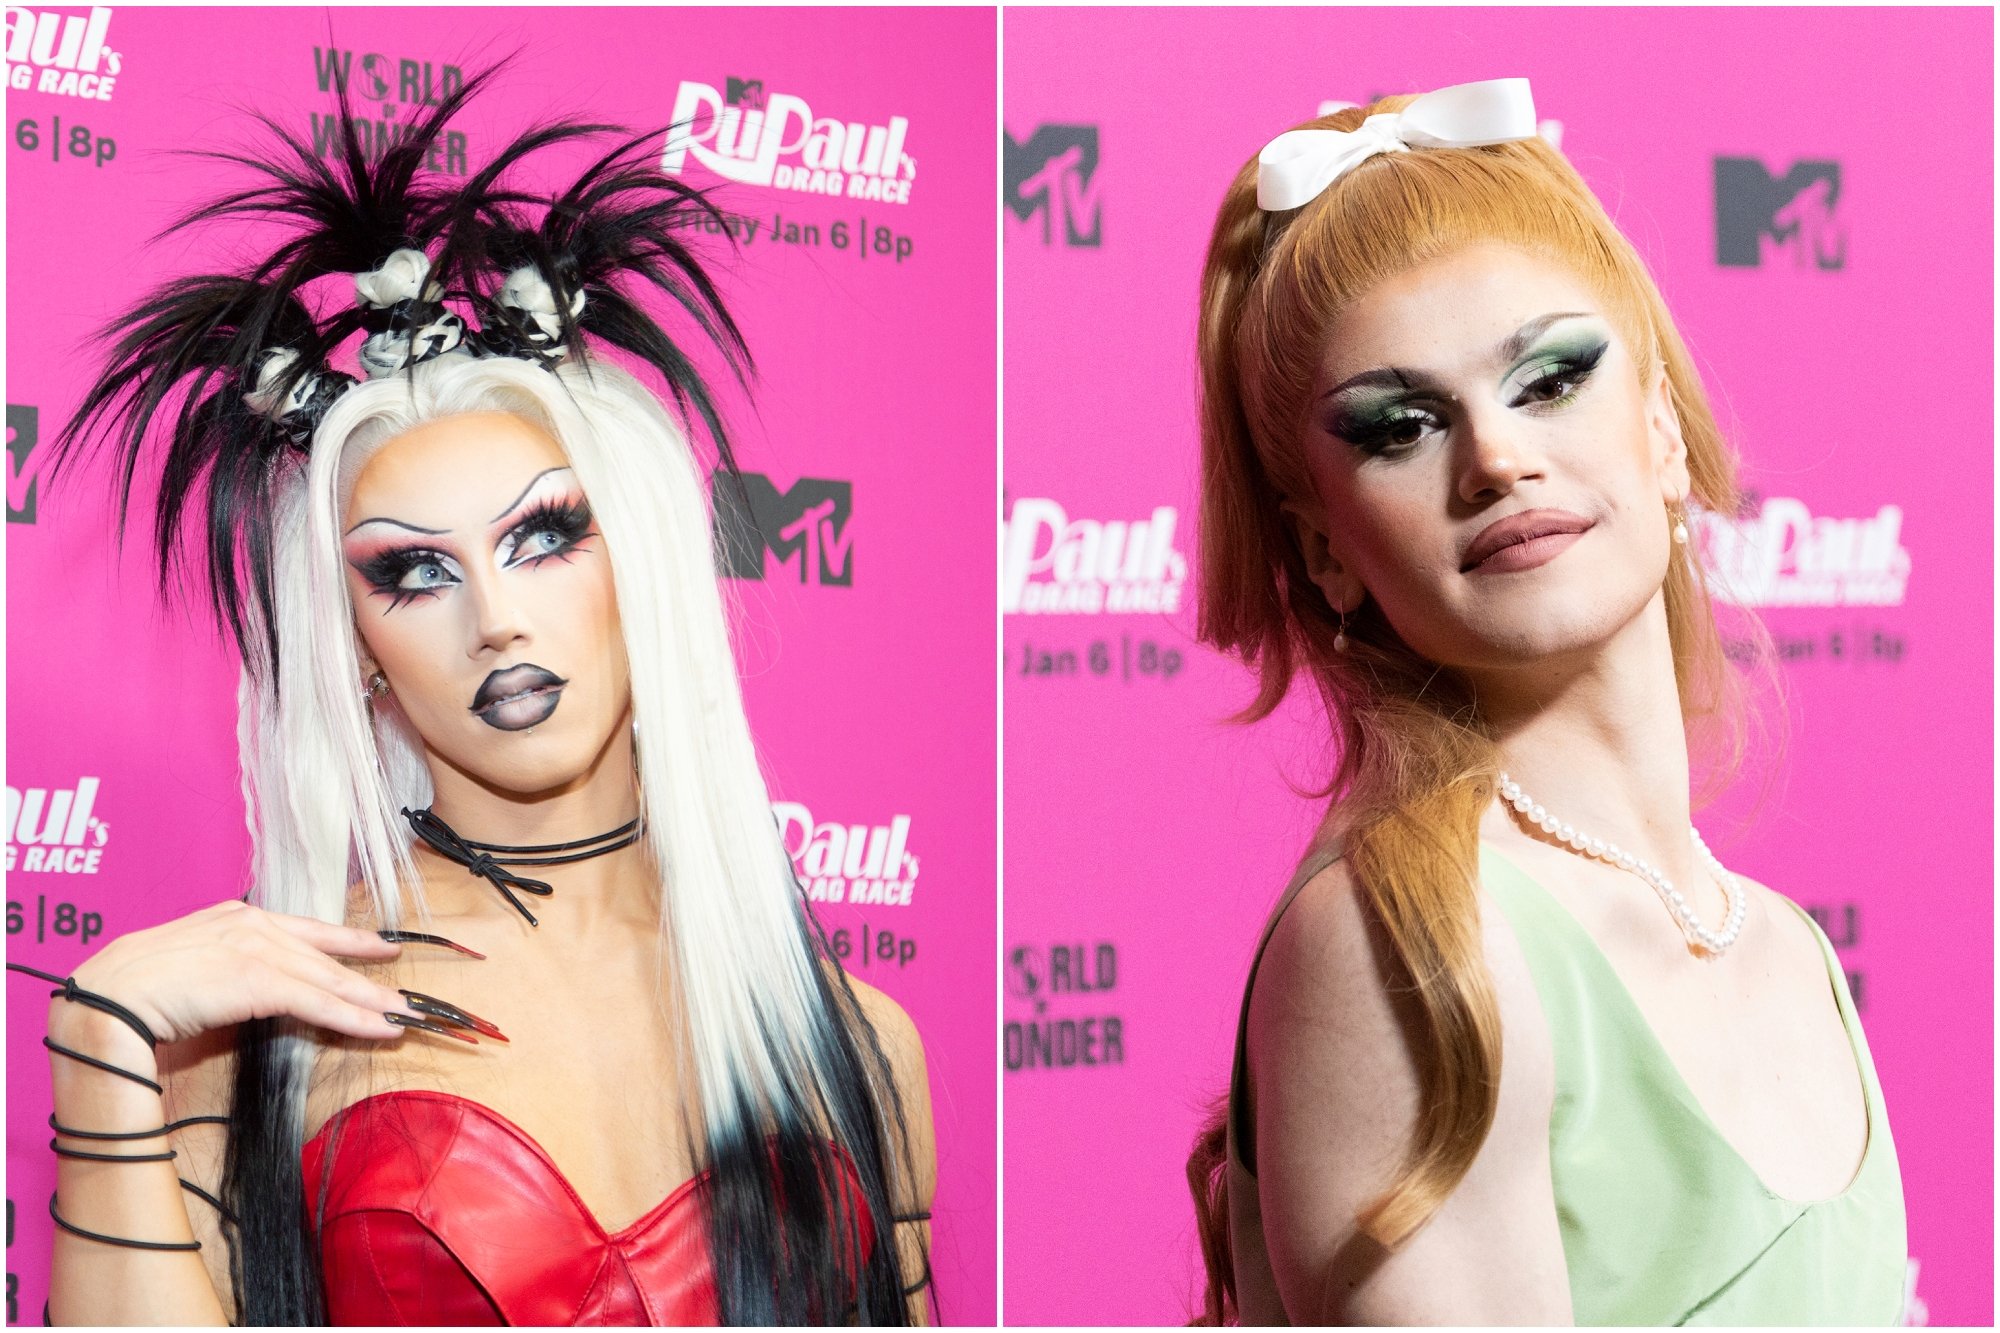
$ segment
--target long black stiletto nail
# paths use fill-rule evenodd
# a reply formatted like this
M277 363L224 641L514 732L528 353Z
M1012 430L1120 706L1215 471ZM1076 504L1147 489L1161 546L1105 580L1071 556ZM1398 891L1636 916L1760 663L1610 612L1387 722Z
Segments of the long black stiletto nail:
M398 992L408 1000L410 1007L420 1012L445 1021L474 1029L483 1035L505 1042L509 1040L495 1025L451 1003L412 990L402 989Z
M385 1011L384 1016L387 1021L399 1026L419 1029L439 1035L447 1036L475 1045L479 1044L476 1038L453 1028L434 1023L426 1019Z
M484 960L487 956L467 947L437 935L397 930L380 930L376 933L386 941L400 943L421 943L443 946L477 959Z

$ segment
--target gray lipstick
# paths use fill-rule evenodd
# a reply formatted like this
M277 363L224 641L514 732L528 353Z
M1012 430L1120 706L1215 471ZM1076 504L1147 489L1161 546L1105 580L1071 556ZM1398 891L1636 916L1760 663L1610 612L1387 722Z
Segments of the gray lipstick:
M535 664L524 664L490 674L480 686L470 710L488 725L503 731L527 730L545 721L555 712L568 681Z

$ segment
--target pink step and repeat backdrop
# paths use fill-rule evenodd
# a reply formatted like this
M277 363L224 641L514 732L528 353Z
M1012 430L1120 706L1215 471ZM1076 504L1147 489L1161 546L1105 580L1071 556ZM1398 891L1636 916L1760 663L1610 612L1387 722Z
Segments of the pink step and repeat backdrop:
M1791 698L1792 748L1762 817L1740 832L1747 795L1700 816L1719 853L1817 912L1850 972L1889 1105L1907 1192L1915 1322L1992 1323L1992 1083L1992 16L1989 10L1407 9L1009 11L1004 22L1006 454L1004 472L1006 1307L1009 1323L1160 1323L1188 1317L1200 1271L1182 1165L1205 1104L1223 1090L1242 981L1259 925L1309 837L1317 812L1286 785L1324 772L1323 728L1301 707L1247 730L1223 720L1250 697L1248 674L1192 641L1197 465L1194 334L1200 258L1225 183L1271 137L1335 104L1507 75L1531 78L1539 115L1651 264L1744 459L1755 506L1715 550L1777 637Z
M927 1043L939 1152L934 1261L945 1319L989 1324L996 1314L995 554L987 524L995 494L995 14L990 10L590 9L165 9L38 7L7 10L8 958L62 974L109 938L244 891L248 856L234 745L235 663L220 642L157 604L142 555L112 556L106 487L90 476L51 485L40 464L86 381L78 340L160 278L232 258L217 236L147 242L177 211L235 178L167 150L257 141L239 107L259 108L319 144L343 76L376 136L389 136L469 71L518 49L516 66L472 103L438 169L461 176L534 119L565 110L640 127L692 118L697 145L678 168L736 219L738 249L708 245L762 372L754 400L729 404L760 527L774 544L732 581L748 704L790 847L852 969L908 1008ZM48 987L14 974L8 985L8 1322L43 1319L49 1249L48 1057L39 1044ZM835 186L805 166L807 129L829 125L883 142ZM885 877L849 885L840 846L877 836L904 851ZM737 133L760 112L766 134Z

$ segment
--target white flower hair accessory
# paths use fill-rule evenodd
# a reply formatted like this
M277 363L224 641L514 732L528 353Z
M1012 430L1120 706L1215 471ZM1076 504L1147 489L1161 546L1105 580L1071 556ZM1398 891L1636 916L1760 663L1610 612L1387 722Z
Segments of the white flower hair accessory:
M1502 78L1450 86L1419 96L1401 111L1369 115L1356 131L1291 130L1272 140L1259 154L1257 202L1261 210L1274 213L1298 208L1319 195L1340 176L1376 153L1408 151L1412 147L1478 147L1533 138L1538 130L1527 78Z

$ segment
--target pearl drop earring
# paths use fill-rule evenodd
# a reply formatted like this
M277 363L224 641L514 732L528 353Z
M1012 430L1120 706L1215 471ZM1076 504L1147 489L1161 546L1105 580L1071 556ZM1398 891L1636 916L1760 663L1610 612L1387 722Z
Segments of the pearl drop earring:
M1346 611L1337 611L1340 620L1332 646L1336 653L1345 653L1348 648L1348 641L1345 632Z

